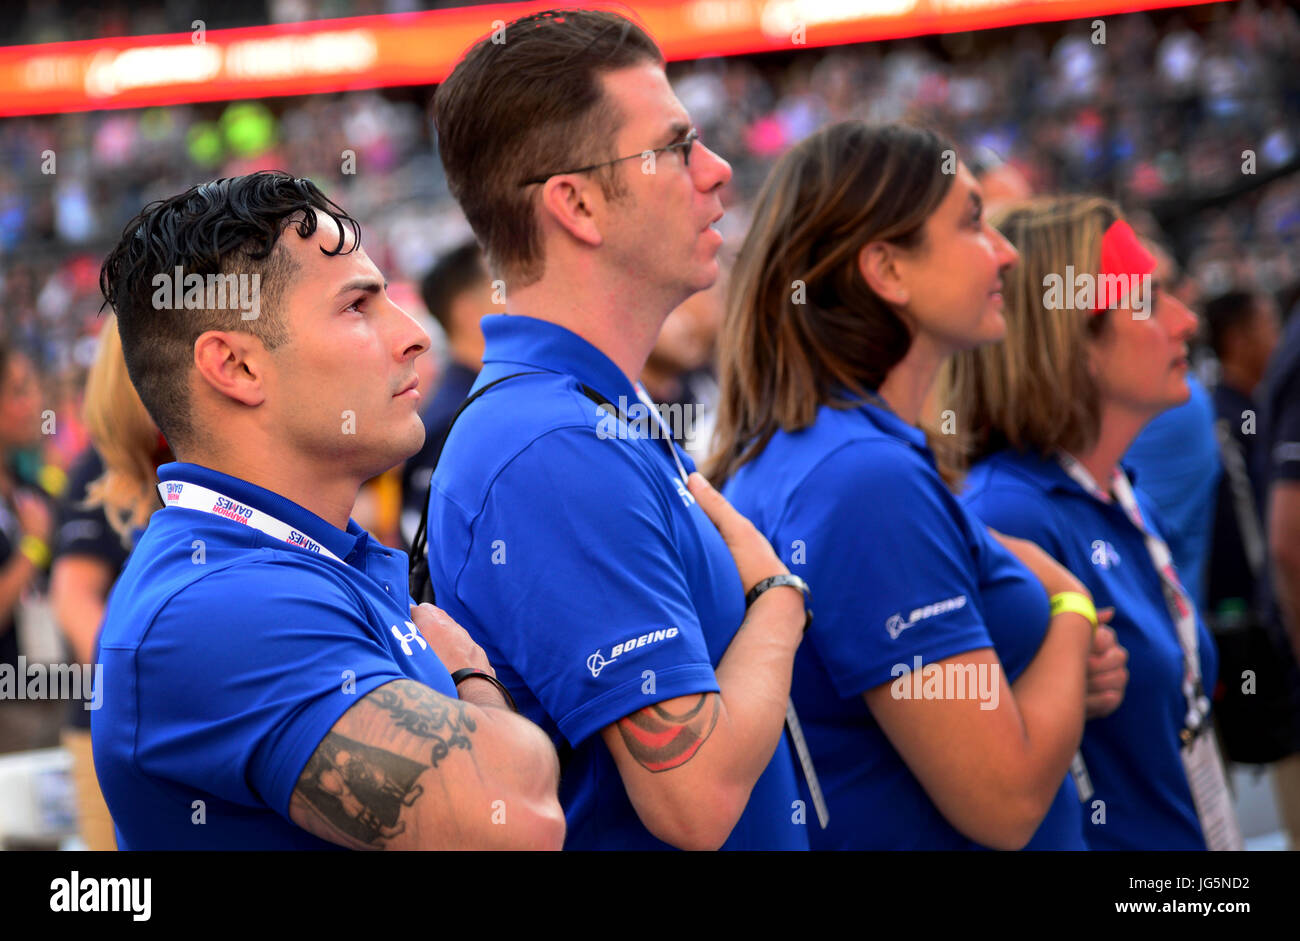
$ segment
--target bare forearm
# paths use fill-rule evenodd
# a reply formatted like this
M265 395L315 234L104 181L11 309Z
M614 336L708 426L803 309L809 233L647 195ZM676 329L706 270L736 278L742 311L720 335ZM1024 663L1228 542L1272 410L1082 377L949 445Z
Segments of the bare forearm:
M1295 657L1300 662L1300 556L1291 555L1279 556L1275 558L1273 569L1273 589L1280 615L1289 637Z
M1007 784L1012 787L1028 788L1031 794L1049 801L1058 788L1081 737L1085 718L1086 659L1091 637L1091 626L1081 615L1062 612L1054 617L1039 652L1012 686L1024 729L1019 762Z
M15 551L9 562L0 571L0 624L9 622L23 592L37 571L35 566L23 553Z
M69 593L56 594L52 592L53 614L72 648L73 654L81 664L92 662L96 635L103 618L105 607L104 603L97 598Z
M747 795L770 761L783 732L795 653L802 636L805 613L803 598L795 589L781 588L769 590L756 601L747 620L732 641L715 671L721 691L722 714L719 722L721 737L709 756L719 779L745 789Z

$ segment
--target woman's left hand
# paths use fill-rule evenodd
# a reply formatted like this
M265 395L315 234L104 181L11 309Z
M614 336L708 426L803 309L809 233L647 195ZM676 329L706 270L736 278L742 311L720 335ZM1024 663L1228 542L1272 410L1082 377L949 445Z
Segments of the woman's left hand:
M1127 650L1118 643L1115 632L1108 625L1114 614L1114 607L1098 610L1099 625L1094 635L1087 663L1087 682L1085 694L1086 717L1090 719L1104 717L1114 712L1122 702L1128 679L1126 664L1128 657Z

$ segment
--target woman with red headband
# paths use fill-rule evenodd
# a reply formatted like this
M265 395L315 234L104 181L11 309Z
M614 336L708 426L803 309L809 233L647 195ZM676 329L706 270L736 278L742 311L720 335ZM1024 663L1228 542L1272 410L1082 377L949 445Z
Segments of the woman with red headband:
M1130 684L1118 710L1087 722L1080 753L1087 773L1081 791L1086 837L1093 850L1240 849L1240 838L1209 716L1218 655L1173 564L1154 508L1119 462L1142 427L1159 413L1187 400L1188 343L1196 330L1196 317L1154 280L1156 263L1112 204L1101 199L1071 196L1009 206L993 221L1022 255L1005 284L1007 335L1002 344L960 353L942 370L939 398L964 433L952 457L957 468L970 468L961 500L993 529L1035 542L1082 579L1098 604L1115 607L1113 627L1129 655Z

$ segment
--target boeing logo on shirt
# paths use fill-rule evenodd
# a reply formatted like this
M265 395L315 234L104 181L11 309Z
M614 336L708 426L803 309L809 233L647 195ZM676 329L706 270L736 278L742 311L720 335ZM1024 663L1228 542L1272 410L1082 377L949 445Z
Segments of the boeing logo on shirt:
M1119 555L1110 543L1104 540L1094 540L1091 544L1091 560L1094 565L1104 570L1108 570L1119 565L1121 560Z
M968 601L964 594L918 608L912 610L905 621L900 612L890 616L886 622L886 627L891 639L897 639L903 631L913 626L920 621L964 607Z
M404 634L397 625L391 625L391 631L401 644L404 653L408 656L413 656L411 642L414 641L418 643L421 649L428 649L428 644L414 623L408 620L404 622L411 632Z
M253 510L223 496L217 496L212 512L223 517L247 525L251 520Z
M679 633L677 627L673 627L646 633L622 643L617 644L612 648L610 657L606 659L599 648L586 659L587 666L593 677L598 677L601 671L623 653L649 644L676 637Z

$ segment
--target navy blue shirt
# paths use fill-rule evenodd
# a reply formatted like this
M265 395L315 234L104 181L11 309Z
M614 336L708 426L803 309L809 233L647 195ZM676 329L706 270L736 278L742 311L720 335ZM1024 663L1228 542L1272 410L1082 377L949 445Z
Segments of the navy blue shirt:
M1055 460L1003 451L977 464L968 476L962 500L979 518L1000 532L1035 542L1075 575L1091 592L1098 609L1112 605L1116 610L1111 626L1128 654L1129 680L1123 702L1112 715L1087 721L1081 749L1095 792L1083 809L1088 844L1095 850L1204 850L1205 844L1180 756L1179 736L1188 707L1182 688L1184 656L1160 581L1143 537L1117 503L1106 504L1088 494ZM1217 649L1198 613L1198 647L1204 690L1213 691L1217 672ZM1154 503L1141 489L1134 489L1145 523L1164 538L1164 530Z
M169 506L154 513L112 592L100 638L104 690L102 707L91 715L95 767L123 849L338 849L295 825L289 819L289 798L307 761L340 717L372 690L399 679L417 680L445 695L457 696L449 675L427 644L412 642L406 555L376 543L353 520L344 532L287 499L252 484L194 464L170 463L158 468L159 480L191 482L276 517L336 554L341 562L280 540L241 523L197 510Z
M476 389L513 373L534 372L497 384L467 408L453 428L433 479L429 517L429 561L437 602L479 642L526 716L540 725L569 757L563 769L559 795L568 819L568 849L666 849L640 822L599 730L659 701L719 690L714 671L744 618L743 588L732 557L713 524L695 503L661 439L634 435L640 427L635 387L608 357L579 336L554 324L521 316L493 315L481 320L487 347ZM724 849L807 849L807 838L790 749L783 736ZM580 390L581 381L621 408L634 427L613 420ZM688 474L694 465L682 454Z
M866 403L848 410L822 406L812 427L793 433L778 431L758 457L740 468L723 492L765 534L792 571L810 583L814 621L796 659L792 693L831 814L828 830L809 828L814 849L979 849L946 820L876 722L862 697L867 690L901 680L915 684L915 668L978 649L993 648L1001 662L1000 695L1009 695L1009 684L1033 661L1050 623L1047 594L1033 574L965 512L941 480L923 433L888 411ZM1067 776L1028 849L1085 849L1073 781ZM982 688L965 689L965 695L995 709L991 670ZM897 691L910 695L915 688L901 685Z

